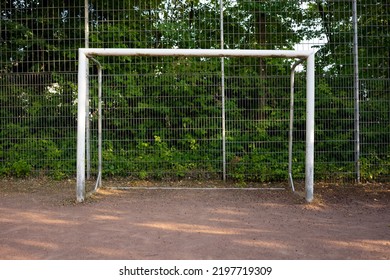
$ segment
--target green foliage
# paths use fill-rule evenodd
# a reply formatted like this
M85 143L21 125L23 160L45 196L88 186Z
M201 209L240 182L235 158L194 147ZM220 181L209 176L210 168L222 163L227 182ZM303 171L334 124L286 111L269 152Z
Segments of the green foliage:
M370 155L368 156L362 157L361 162L360 160L361 178L364 180L370 181L371 180L381 180L381 178L386 177L390 172L390 156L385 156L387 157L382 158L377 155Z
M19 161L14 162L11 167L11 175L13 175L17 177L24 177L29 176L32 168L26 161L22 160L17 160Z
M153 142L139 142L136 146L134 150L128 152L124 150L119 151L114 149L112 142L107 142L103 152L104 165L103 170L105 176L127 176L130 174L135 177L141 179L176 179L191 176L197 178L203 174L209 172L209 173L216 172L212 165L206 165L200 162L201 159L205 160L210 159L206 156L201 156L197 153L187 153L179 150L174 147L169 147L168 143L163 141L160 136L154 136ZM196 163L198 160L199 164Z
M287 166L286 161L279 157L275 157L271 154L258 151L253 151L251 154L245 155L235 163L233 165L231 171L231 177L239 181L250 181L263 182L278 181L287 179Z

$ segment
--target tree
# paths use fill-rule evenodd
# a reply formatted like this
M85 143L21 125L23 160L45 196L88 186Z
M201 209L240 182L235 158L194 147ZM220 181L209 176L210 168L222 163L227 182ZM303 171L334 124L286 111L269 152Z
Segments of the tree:
M82 45L84 35L83 28L82 16L83 6L71 6L72 1L49 0L47 1L30 0L26 1L6 1L2 3L1 34L2 43L0 47L2 55L0 68L1 66L2 71L11 72L64 72L75 71L75 66L74 62L76 57L74 50ZM58 63L61 59L65 62Z

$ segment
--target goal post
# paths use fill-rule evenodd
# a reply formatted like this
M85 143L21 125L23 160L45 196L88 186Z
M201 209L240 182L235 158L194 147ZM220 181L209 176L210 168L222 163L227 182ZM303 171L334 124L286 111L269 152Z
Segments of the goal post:
M222 58L235 57L281 58L291 58L295 59L306 60L306 129L305 152L305 183L306 201L311 202L314 197L314 139L315 81L315 55L314 51L278 50L249 50L227 49L140 49L110 48L106 49L100 48L80 48L78 62L78 109L77 118L78 122L77 131L77 175L76 198L78 202L83 202L85 198L86 160L86 148L87 122L89 102L89 87L88 83L89 75L89 60L97 56L121 56L166 57L218 57ZM98 174L98 180L101 180L101 174Z

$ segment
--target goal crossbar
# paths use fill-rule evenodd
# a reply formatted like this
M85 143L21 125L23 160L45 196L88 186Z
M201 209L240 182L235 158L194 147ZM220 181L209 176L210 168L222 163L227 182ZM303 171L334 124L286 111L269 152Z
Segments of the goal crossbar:
M314 51L276 50L247 50L225 49L138 49L116 48L80 48L78 62L78 108L77 147L77 175L76 198L78 202L83 202L85 198L85 173L86 165L85 161L86 141L86 123L89 93L88 83L89 71L89 60L97 56L133 56L166 57L250 57L275 58L293 58L302 60L306 60L306 129L305 158L305 183L306 201L311 202L314 197L314 121L315 99L315 55Z

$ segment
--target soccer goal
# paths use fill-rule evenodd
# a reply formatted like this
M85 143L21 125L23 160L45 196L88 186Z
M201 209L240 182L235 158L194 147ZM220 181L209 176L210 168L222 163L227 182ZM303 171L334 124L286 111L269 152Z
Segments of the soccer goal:
M101 85L102 73L101 66L96 57L108 56L159 57L192 57L207 58L211 57L230 58L250 57L267 58L298 59L291 69L291 92L290 115L289 152L289 176L290 184L294 190L291 171L292 139L293 105L294 95L294 74L296 66L301 62L306 61L306 128L305 151L305 183L306 199L309 203L313 200L314 194L313 186L314 180L314 124L315 80L315 55L313 51L277 50L243 50L221 49L117 49L81 48L79 52L78 79L78 117L77 140L77 176L76 197L78 202L83 202L86 194L85 189L86 179L89 175L89 126L89 60L97 64L99 68L98 77ZM102 176L101 137L102 124L101 117L101 102L99 101L99 128L99 163L97 181L95 188L101 185ZM101 86L99 86L99 99L100 101L102 96Z

